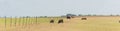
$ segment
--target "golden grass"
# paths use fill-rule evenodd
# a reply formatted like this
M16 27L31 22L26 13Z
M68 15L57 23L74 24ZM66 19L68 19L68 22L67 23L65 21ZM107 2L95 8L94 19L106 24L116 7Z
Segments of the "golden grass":
M120 22L119 24L120 17L115 16L117 17L115 17L87 17L86 16L87 20L81 20L82 17L76 17L70 20L71 21L66 21L68 20L64 18L64 23L62 24L57 24L57 20L61 19L59 18L53 18L55 19L55 23L54 24L50 24L49 22L50 18L39 18L38 20L38 24L35 23L35 19L33 18L29 19L32 21L27 23L29 24L25 24L22 22L20 23L20 26L17 20L17 24L15 26L14 22L15 23L13 18L12 22L13 20L13 24L10 26L10 23L8 22L10 22L8 18L7 21L7 26L6 27L8 28L3 28L5 27L4 24L4 19L2 18L0 19L1 23L0 28L1 26L0 31L8 30L6 31L120 31ZM24 21L22 19L21 19L21 21ZM28 19L27 21L29 21ZM18 19L19 21L19 18Z

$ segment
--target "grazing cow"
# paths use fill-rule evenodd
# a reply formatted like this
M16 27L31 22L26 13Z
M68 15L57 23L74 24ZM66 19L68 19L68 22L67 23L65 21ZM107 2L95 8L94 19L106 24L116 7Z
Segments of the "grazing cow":
M87 20L87 18L83 18L80 20Z
M50 23L54 23L54 20L50 20Z
M63 23L63 19L60 19L58 22L58 24Z
M68 21L70 21L71 17L69 16L67 16Z
M67 16L67 19L71 19L71 17L69 16Z

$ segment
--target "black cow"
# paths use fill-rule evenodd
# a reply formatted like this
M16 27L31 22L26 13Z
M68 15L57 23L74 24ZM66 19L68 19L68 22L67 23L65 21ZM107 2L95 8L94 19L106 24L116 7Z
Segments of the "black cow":
M67 16L67 19L71 19L71 17L69 16Z
M54 23L54 20L50 20L50 23Z
M60 19L58 22L58 24L65 22L62 20L64 19Z
M80 20L87 20L87 18L83 18Z

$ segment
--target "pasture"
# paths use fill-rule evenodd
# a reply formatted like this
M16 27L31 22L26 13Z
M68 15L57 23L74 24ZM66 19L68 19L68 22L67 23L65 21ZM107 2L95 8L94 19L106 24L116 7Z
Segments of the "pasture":
M82 17L76 17L69 20L71 21L69 21L65 18L59 18L61 17L57 18L58 17L53 18L55 21L56 22L51 24L50 22L51 18L0 18L0 31L120 31L120 22L119 24L120 17L118 16L84 16ZM63 24L59 24L57 23L59 19L63 19L64 21L64 23ZM87 18L87 20L81 20L81 18Z

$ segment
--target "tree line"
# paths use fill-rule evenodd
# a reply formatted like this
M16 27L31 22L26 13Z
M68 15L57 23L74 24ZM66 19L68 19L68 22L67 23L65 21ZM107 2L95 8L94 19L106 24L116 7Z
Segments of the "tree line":
M67 15L62 15L62 17L69 16L120 16L120 15L116 14L118 15L109 14L111 15L103 15L91 14L85 14L87 15L83 14L77 14L79 15L73 14L65 14Z

